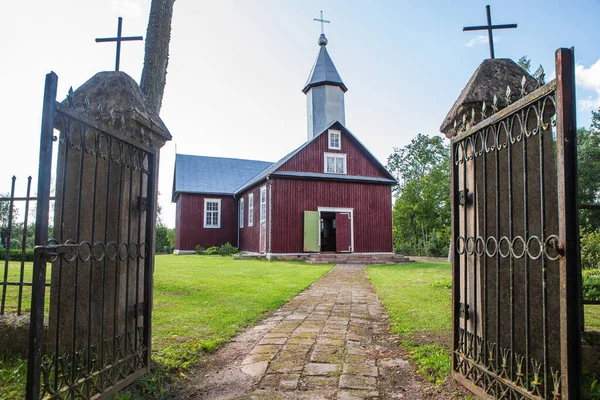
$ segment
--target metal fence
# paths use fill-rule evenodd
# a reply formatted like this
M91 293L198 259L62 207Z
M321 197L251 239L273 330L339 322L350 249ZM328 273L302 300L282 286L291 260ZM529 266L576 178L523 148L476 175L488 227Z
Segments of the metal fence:
M18 316L29 313L32 285L32 270L35 224L35 218L29 215L34 212L37 197L32 197L31 192L32 176L27 177L27 186L25 196L17 196L16 189L17 178L13 175L10 193L4 195L0 194L0 258L3 268L1 287L0 315L14 313ZM50 286L49 277L45 286ZM51 197L52 202L55 197Z

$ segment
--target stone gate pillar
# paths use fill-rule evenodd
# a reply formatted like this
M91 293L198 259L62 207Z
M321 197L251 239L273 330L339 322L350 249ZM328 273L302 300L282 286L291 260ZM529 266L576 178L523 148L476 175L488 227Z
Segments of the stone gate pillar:
M54 220L52 236L57 243L80 245L79 251L60 258L52 263L50 297L49 331L46 343L47 353L80 357L90 363L94 360L101 363L109 362L133 350L139 343L144 310L144 269L154 243L155 215L148 215L149 205L157 202L157 182L160 149L172 136L156 112L149 107L139 85L124 72L100 72L86 82L63 101L55 120L55 128L59 130L56 174ZM152 243L147 243L148 231L151 238Z

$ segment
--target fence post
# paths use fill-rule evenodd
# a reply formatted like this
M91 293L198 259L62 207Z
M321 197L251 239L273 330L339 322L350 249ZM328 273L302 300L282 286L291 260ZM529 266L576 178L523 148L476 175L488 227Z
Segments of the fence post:
M560 313L562 398L567 399L580 399L582 394L581 383L582 366L580 321L581 295L581 280L578 213L577 152L577 132L576 125L575 90L574 49L561 48L556 51L557 97L557 148L559 215L559 247L562 252L560 263Z
M52 163L52 150L56 94L58 77L53 71L46 75L43 107L40 148L38 182L35 237L35 247L45 245L48 239L49 204ZM38 400L40 396L40 382L44 319L45 282L46 278L46 262L42 259L41 248L35 250L33 271L29 343L26 395L27 400Z

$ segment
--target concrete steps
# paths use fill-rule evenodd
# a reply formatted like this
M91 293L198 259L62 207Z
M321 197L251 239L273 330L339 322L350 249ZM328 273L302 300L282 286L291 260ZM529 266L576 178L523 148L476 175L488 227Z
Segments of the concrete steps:
M305 262L312 264L320 264L324 263L333 264L395 264L411 262L412 261L403 255L391 254L353 254L355 253L344 254L334 253L330 254L327 253L323 254L313 254L306 258Z

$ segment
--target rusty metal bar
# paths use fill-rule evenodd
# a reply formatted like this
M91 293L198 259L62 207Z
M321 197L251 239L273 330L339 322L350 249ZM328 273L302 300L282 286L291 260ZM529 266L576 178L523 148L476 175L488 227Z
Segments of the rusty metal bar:
M54 121L58 77L53 71L46 75L41 130L38 181L38 196L36 212L35 245L39 246L45 244L48 239L48 230L50 191L52 162L52 152ZM44 330L44 305L46 281L46 262L42 259L40 251L34 251L35 256L33 270L33 284L31 300L31 308L29 338L29 349L27 373L26 400L38 400L40 392L42 350Z
M582 394L581 383L582 366L580 320L581 296L581 281L577 189L577 149L575 93L574 49L560 48L556 53L557 95L557 150L560 248L563 256L560 260L560 315L562 395L564 399L580 399Z

